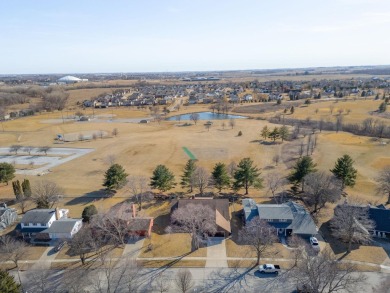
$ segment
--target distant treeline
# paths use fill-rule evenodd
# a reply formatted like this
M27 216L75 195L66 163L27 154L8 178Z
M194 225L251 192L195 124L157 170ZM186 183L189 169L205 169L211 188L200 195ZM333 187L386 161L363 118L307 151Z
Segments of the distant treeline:
M302 128L311 129L309 130L313 132L325 130L328 131L342 131L351 133L356 135L381 138L386 138L390 139L390 126L385 124L384 122L378 119L368 118L360 123L343 123L341 116L337 116L335 122L326 121L322 120L314 120L308 119L304 120L289 118L284 118L277 116L269 119L269 122L278 124L282 124L294 126L295 128L294 132L298 131Z

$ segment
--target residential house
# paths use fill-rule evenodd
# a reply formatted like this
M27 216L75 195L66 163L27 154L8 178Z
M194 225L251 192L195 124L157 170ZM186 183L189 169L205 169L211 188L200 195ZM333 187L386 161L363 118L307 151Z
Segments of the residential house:
M180 199L172 206L171 212L177 209L183 208L189 204L197 204L210 207L215 213L215 222L217 226L217 232L215 236L228 237L231 233L231 229L229 207L229 199L215 199L208 197L196 197L192 199Z
M385 207L384 205L373 206L369 205L357 205L363 209L368 209L368 215L370 219L374 222L374 228L375 229L367 231L374 237L383 238L390 238L390 209ZM348 203L343 203L346 204ZM356 204L355 207L357 206Z
M276 228L278 235L283 236L289 236L295 234L305 238L316 235L318 232L317 228L309 212L301 205L292 201L282 204L256 204L254 200L250 199L243 199L242 203L244 208L245 221L247 222L251 221L254 217L258 217L262 220L266 221L272 226Z
M135 204L131 203L122 203L116 205L111 208L109 212L113 215L119 220L124 222L127 226L128 236L136 235L149 237L151 236L154 219L151 217L137 217L137 209Z
M6 204L5 203L1 203L0 206L0 231L11 225L16 221L17 217L17 213L16 209L12 208L8 208Z
M20 232L25 239L29 239L36 243L40 240L46 240L67 239L71 238L81 229L82 223L82 219L72 219L68 218L69 209L36 209L26 212L21 221L20 226Z

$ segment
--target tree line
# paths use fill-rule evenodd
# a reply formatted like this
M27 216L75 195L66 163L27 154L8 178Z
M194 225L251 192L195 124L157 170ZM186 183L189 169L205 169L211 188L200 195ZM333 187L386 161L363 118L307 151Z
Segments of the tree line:
M315 132L317 131L322 132L322 130L331 131L343 131L351 133L356 135L373 137L384 138L390 138L390 126L387 125L382 121L378 119L368 118L360 123L343 123L343 115L337 115L335 122L321 120L317 121L309 118L305 120L296 119L292 118L288 118L274 117L269 119L270 123L280 124L293 126L297 129L304 128L308 129L311 131Z

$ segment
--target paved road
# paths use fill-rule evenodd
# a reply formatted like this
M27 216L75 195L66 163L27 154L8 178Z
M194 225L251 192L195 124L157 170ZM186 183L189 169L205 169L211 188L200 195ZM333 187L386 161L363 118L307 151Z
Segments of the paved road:
M189 269L192 274L194 282L194 287L190 292L208 292L212 293L223 292L263 292L282 293L293 292L295 288L295 284L281 274L279 276L271 275L260 275L257 270L245 269L227 269L222 268L212 269L206 268L202 269L198 268ZM158 292L158 287L156 282L158 274L163 273L167 278L166 282L169 286L169 292L180 292L175 289L174 280L176 274L179 269L175 268L170 268L166 269L143 269L139 271L140 277L137 285L138 289L137 292ZM359 286L354 292L357 293L362 292L369 293L373 292L372 287L379 283L383 277L382 273L367 272L363 274L368 278L363 286ZM52 284L57 284L61 283L62 271L56 270L52 270L49 277L46 279L57 280ZM28 280L28 272L21 272L21 276L24 281ZM128 292L127 288L123 286L116 292ZM52 285L48 292L56 292L56 285ZM92 286L87 288L92 292L96 292Z

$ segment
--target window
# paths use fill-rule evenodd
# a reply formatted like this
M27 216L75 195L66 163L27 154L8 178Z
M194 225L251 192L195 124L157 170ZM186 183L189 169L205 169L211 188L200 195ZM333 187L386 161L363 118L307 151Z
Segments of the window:
M37 223L33 223L33 226L37 226L38 224Z
M279 219L279 222L287 222L287 219Z
M45 223L42 223L39 225L44 226L45 226Z

